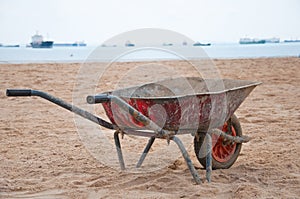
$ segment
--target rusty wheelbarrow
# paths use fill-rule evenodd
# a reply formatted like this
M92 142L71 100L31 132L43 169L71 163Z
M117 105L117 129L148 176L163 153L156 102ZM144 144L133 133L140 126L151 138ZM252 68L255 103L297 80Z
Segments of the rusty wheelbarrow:
M187 77L183 78L175 78L117 90L94 95L87 96L87 103L92 104L101 103L107 115L111 122L108 122L93 114L42 91L27 89L7 89L6 96L38 96L58 105L95 123L109 129L115 130L114 138L121 169L125 170L125 165L123 157L119 138L119 134L128 134L150 138L136 166L137 167L141 166L155 139L165 139L169 142L174 141L179 148L196 183L200 184L201 180L184 146L178 136L181 134L191 134L194 138L194 150L199 161L206 169L206 178L210 183L212 169L222 169L231 167L236 160L240 152L242 143L250 141L250 138L242 135L242 130L238 119L234 114L235 111L254 88L261 83L243 80L235 80L225 79L221 80L213 79L203 79L196 77Z

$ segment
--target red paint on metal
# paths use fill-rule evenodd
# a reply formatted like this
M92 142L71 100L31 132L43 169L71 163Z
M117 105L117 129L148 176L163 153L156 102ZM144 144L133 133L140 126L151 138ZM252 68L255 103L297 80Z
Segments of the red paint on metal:
M215 135L212 135L212 141L213 147L212 154L213 158L219 162L227 162L231 157L234 153L236 148L236 143L228 144L224 145L223 141L225 140L219 136ZM227 132L228 126L227 128L227 123L225 123L222 128L223 133L224 132ZM236 132L233 126L232 127L232 136L236 136Z
M135 97L131 98L127 98L120 96L123 100L157 124L161 124L162 116L164 113L165 120L163 128L166 130L177 131L181 129L194 129L203 132L207 132L208 129L217 128L224 125L224 124L245 99L255 86L251 86L216 94L205 94L182 96L176 98L172 97L168 98L141 98ZM112 102L107 102L102 104L108 117L112 123L122 128L122 127L138 129L145 129L145 125L135 119L127 112ZM160 105L165 110L159 109L150 109L154 105Z

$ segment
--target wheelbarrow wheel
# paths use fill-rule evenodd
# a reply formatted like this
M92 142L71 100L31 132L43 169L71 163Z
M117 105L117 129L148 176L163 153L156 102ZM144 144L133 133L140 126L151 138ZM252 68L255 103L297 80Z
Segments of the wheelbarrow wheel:
M231 167L237 159L241 149L242 145L241 143L228 143L224 142L224 139L215 135L212 135L212 147L213 145L212 154L212 168L215 169L226 169ZM194 149L198 160L199 160L200 164L206 168L206 149L205 144L202 143L206 143L205 134L201 133L199 133L199 141L195 136L194 143ZM231 132L232 130L232 136L242 136L242 131L240 123L238 119L235 115L232 115L231 120L232 127ZM222 130L224 132L226 132L227 128L227 122L223 125Z

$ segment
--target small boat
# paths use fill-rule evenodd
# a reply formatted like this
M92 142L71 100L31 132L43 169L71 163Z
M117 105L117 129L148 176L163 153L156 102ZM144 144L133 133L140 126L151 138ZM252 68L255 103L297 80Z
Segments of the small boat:
M37 32L36 34L32 36L32 42L30 44L32 48L51 48L53 47L53 43L55 42L51 41L43 41L43 36L38 34Z
M204 43L206 44L203 43L197 42L192 45L194 46L210 46L212 44L210 43Z
M166 46L173 46L173 44L171 43L164 43L161 45Z
M134 47L136 45L132 43L128 40L127 42L126 40L125 46L128 47Z
M82 41L77 41L73 43L72 46L77 46L84 47L88 45Z

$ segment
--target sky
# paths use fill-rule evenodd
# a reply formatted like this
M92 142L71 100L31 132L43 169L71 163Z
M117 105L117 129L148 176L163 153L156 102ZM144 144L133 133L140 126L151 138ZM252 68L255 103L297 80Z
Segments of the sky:
M30 43L31 37L37 31L47 39L53 40L57 43L62 42L72 42L84 40L87 44L100 44L112 37L127 31L143 28L158 28L171 30L179 33L185 35L195 41L206 42L237 42L242 37L265 38L278 37L282 40L287 39L300 39L300 0L181 0L111 0L107 1L101 0L84 0L80 1L72 0L0 0L0 43L7 44L25 44Z

